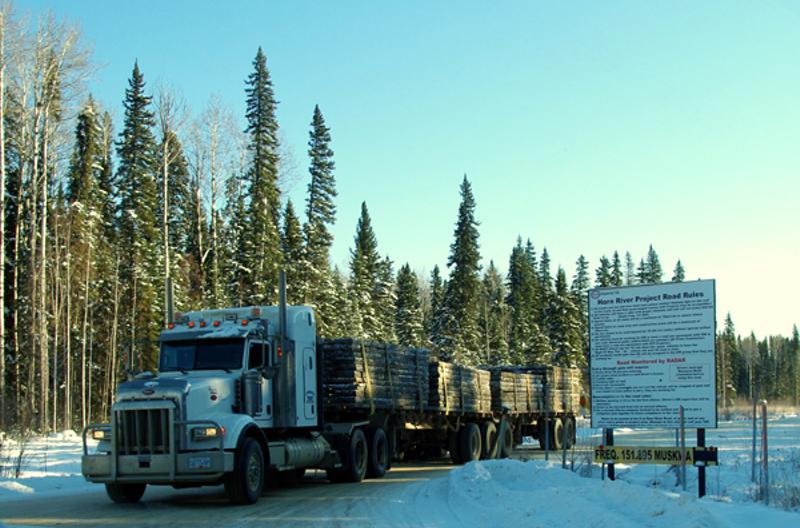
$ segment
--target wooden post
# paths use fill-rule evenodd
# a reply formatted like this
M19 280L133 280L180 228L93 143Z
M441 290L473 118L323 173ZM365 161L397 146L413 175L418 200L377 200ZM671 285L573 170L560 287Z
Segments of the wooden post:
M765 504L769 506L769 484L768 461L768 443L767 420L767 401L762 399L761 404L762 426L761 438L762 442L762 469L763 473L762 486L762 494Z
M607 428L605 434L605 444L608 446L614 446L614 441L613 428ZM613 462L607 463L608 473L608 478L613 481L615 478L615 466Z
M698 497L701 498L706 495L706 461L696 462L694 463L698 465ZM705 428L699 428L697 431L697 447L705 447Z

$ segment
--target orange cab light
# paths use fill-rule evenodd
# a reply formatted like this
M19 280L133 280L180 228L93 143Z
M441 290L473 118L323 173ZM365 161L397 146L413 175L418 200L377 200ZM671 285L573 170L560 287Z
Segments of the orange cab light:
M200 321L200 327L206 327L207 323L204 321Z
M241 321L242 326L247 326L248 322L248 320L246 319L242 319L242 323Z
M283 354L283 351L281 346L278 346L277 351L278 358L282 358Z
M195 327L195 323L191 321L188 323L188 327L190 328L194 328Z
M167 328L171 330L175 328L175 324L173 323L169 323Z
M251 311L251 316L255 317L259 317L261 315L261 311L260 307L253 307Z
M213 321L212 325L215 327L219 327L220 325L220 321Z

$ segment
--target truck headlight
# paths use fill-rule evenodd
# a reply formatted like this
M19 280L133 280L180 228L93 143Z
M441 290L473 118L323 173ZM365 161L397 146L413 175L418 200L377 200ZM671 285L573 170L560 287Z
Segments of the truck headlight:
M110 428L99 428L92 430L92 439L100 441L107 440L111 440L111 432Z
M218 438L224 435L225 431L223 427L218 428L216 427L196 427L192 429L192 436L194 441L202 440Z

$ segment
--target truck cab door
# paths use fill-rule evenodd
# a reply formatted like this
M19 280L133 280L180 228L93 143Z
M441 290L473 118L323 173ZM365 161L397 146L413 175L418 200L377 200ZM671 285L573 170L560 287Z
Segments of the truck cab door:
M253 369L261 370L265 365L265 361L270 357L269 352L269 344L260 340L250 340L248 360L248 370ZM268 379L263 379L261 384L262 406L261 413L257 416L257 420L272 421L272 396L271 385L272 381Z

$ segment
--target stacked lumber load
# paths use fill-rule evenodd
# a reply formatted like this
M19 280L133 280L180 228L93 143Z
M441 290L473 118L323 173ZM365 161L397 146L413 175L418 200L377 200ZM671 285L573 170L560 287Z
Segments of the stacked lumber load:
M465 366L441 361L430 362L430 372L429 376L430 386L430 409L447 413L491 413L492 402L491 391L491 373L485 370Z
M429 350L345 338L320 340L320 349L322 356L323 401L326 408L368 409L372 412L379 410L423 410L428 403Z
M546 397L545 402L547 409L555 411L577 412L580 406L581 384L581 371L577 368L548 365L546 366L540 366L530 367L532 372L543 375L545 384L547 385L545 393Z
M544 409L544 397L542 376L537 374L513 372L506 370L502 367L490 367L491 377L492 407L493 412L527 413L540 411Z

